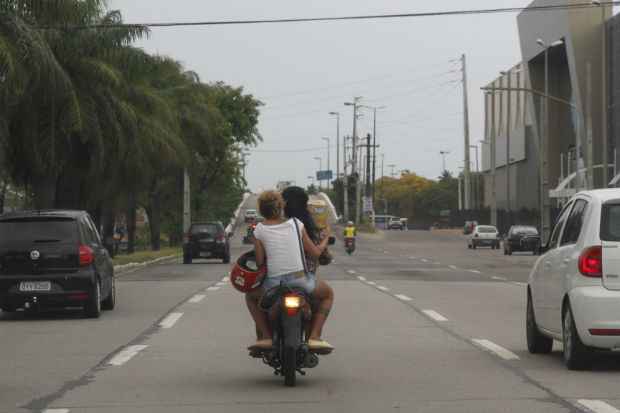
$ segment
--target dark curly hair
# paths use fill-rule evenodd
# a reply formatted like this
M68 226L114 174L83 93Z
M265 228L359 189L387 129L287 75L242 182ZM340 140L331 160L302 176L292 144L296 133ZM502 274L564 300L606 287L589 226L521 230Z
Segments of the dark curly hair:
M300 187L293 186L287 188L282 192L282 196L285 202L284 212L287 218L298 218L304 225L309 237L317 244L320 240L320 234L317 226L308 209L308 204L309 198L304 189Z

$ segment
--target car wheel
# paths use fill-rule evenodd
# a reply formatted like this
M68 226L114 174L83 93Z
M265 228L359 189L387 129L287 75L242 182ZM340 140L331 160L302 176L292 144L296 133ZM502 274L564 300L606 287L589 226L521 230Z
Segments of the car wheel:
M589 352L587 348L580 339L575 325L570 302L568 302L564 310L563 321L563 357L566 367L570 370L582 370L587 366L589 358Z
M507 255L510 256L511 256L513 252L511 247L509 246L507 249Z
M533 354L548 354L552 351L553 345L553 339L543 335L539 331L535 317L535 316L531 294L528 290L527 297L526 322L526 328L527 344L529 352Z
M103 310L112 310L115 308L116 300L116 294L115 279L116 278L112 277L112 282L110 294L108 296L102 303L101 306Z
M468 249L472 249L471 243L470 245L468 242Z
M97 279L92 289L85 307L85 313L87 317L92 318L99 318L101 314L101 288L100 281Z
M477 247L476 243L472 243L472 249L475 249L473 250L477 249Z
M230 263L230 253L227 253L223 259L223 263L226 264Z

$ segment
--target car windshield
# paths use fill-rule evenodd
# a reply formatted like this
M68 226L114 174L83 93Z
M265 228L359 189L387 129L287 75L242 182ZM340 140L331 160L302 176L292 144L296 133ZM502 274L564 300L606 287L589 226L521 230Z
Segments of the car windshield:
M193 225L191 230L192 234L206 234L215 235L219 230L218 226L214 224L199 224L197 225Z
M6 248L17 244L46 243L55 243L60 242L67 243L74 242L77 246L78 238L77 222L72 219L35 219L20 219L4 221L0 221L0 247Z
M521 235L538 235L538 232L536 228L532 227L519 227L514 230L514 233Z
M498 230L494 227L488 226L479 226L476 230L480 233L496 233L497 231Z
M620 204L608 204L603 207L602 211L601 226L600 231L602 241L613 241L620 242Z

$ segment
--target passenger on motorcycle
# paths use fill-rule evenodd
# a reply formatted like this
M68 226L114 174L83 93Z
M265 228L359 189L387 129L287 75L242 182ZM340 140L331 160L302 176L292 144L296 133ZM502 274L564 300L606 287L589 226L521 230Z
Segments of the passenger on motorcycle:
M306 260L309 271L316 275L316 288L312 296L315 303L312 314L311 330L310 331L308 345L310 349L315 350L333 351L333 347L326 341L321 339L323 328L332 308L334 300L334 293L332 288L328 285L326 281L318 277L319 260L306 252ZM303 188L293 186L286 189L281 193L285 203L284 213L287 218L296 218L302 222L309 237L315 245L320 245L323 240L329 236L323 237L318 228L308 208L309 197Z
M314 293L316 286L315 274L310 272L306 274L304 270L304 259L299 250L299 238L297 234L297 227L301 234L304 251L312 257L318 258L328 245L329 233L319 245L315 245L310 238L301 221L294 219L285 219L281 217L284 207L284 201L280 193L273 191L266 191L260 195L258 202L259 211L266 221L258 224L254 232L255 240L256 263L260 266L267 262L267 276L262 286L259 290L246 294L246 303L260 333L260 339L249 349L270 349L272 345L272 334L266 313L261 310L259 303L264 292L280 285L282 280L287 286L302 288L309 294Z
M353 222L352 221L348 221L347 225L344 230L344 236L345 240L348 239L355 239L357 232Z

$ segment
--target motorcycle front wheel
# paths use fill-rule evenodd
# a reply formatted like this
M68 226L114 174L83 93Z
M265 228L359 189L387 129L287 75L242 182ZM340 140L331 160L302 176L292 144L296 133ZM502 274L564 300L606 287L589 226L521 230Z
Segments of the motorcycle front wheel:
M283 349L282 366L282 372L284 376L285 385L289 387L296 387L296 349L292 347L287 347Z

